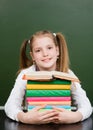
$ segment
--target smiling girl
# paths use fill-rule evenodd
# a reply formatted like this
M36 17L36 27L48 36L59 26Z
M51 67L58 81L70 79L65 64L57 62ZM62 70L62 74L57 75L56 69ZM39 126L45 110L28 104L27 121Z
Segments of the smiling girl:
M80 83L76 82L72 82L71 87L71 91L72 97L75 102L76 103L78 108L76 112L66 110L61 108L53 107L54 108L48 111L39 112L40 109L46 107L43 105L44 106L39 106L34 108L30 111L26 112L24 112L22 108L22 104L24 99L25 92L27 81L22 79L23 75L28 72L30 73L36 71L53 71L55 70L71 74L71 75L75 75L74 74L71 69L70 71L69 64L69 59L67 45L64 37L61 33L57 33L55 34L49 31L39 31L41 32L37 32L33 35L31 37L29 40L26 40L22 43L20 57L20 67L18 76L15 82L14 86L8 99L5 105L5 111L7 116L12 119L17 121L29 124L44 124L52 122L55 123L66 123L64 124L74 123L85 120L86 119L90 116L92 112L92 108L89 100L87 96L86 97L86 92L82 89ZM30 53L29 51L30 57L31 58L28 57L26 53L27 51L27 46L31 47L30 48Z

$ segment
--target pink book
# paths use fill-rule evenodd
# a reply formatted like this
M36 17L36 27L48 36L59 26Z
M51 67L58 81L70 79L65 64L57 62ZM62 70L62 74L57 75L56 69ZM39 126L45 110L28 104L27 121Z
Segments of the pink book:
M71 97L28 97L26 98L27 102L40 101L71 101Z

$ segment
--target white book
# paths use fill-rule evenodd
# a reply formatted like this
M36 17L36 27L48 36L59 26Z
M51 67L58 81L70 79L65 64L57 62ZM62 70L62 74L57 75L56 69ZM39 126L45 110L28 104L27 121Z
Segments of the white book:
M47 80L51 80L55 78L64 79L64 80L68 80L76 82L80 82L78 78L73 74L66 73L57 71L36 71L34 72L29 73L25 74L24 73L23 79L26 80L42 80L40 81Z

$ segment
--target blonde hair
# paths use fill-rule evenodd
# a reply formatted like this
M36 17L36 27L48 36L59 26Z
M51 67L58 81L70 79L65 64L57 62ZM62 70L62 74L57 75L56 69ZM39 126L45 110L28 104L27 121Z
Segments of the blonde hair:
M37 32L33 35L31 37L29 40L24 40L24 41L21 46L20 51L20 64L19 69L18 73L19 72L23 69L30 67L32 65L33 65L32 57L31 59L28 55L27 57L27 47L29 44L30 50L31 51L33 51L33 41L38 37L44 37L46 36L51 38L55 44L55 46L58 46L59 50L59 58L57 60L57 70L63 72L68 72L69 66L69 61L68 50L67 46L66 41L62 33L56 33L56 35L54 34L50 31L46 31L48 30L44 31L41 31Z

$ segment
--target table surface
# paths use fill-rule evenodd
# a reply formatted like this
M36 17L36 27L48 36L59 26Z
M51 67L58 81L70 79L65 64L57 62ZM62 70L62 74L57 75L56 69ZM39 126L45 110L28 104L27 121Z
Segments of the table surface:
M3 130L93 130L93 114L91 117L84 121L77 123L68 125L66 124L67 125L59 124L52 124L38 125L29 125L16 122L11 120L12 119L7 118L3 110L0 110L0 129Z

